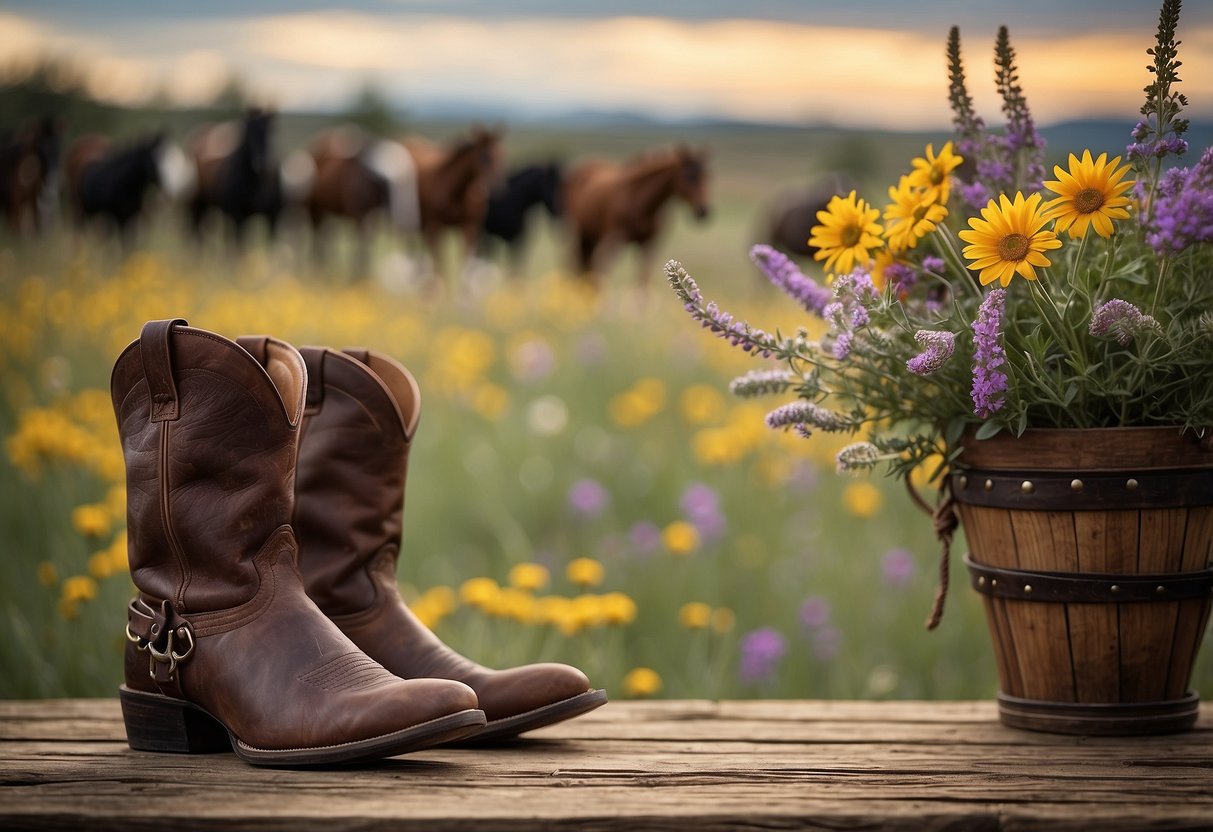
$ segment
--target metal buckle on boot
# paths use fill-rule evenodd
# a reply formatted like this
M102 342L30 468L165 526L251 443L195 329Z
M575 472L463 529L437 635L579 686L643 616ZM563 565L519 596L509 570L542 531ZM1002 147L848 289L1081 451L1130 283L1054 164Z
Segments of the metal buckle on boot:
M158 683L173 682L178 665L191 657L195 647L195 640L191 625L177 614L169 601L163 601L160 610L154 610L141 599L135 599L128 607L127 639L134 644L137 650L149 653L149 676ZM179 649L181 642L185 644L184 650Z

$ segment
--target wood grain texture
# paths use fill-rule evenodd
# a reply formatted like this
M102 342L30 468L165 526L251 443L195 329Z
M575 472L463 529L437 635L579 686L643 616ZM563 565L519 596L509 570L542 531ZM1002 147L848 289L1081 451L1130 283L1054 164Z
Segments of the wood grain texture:
M1196 729L1184 735L1126 740L1073 737L1015 731L997 724L994 703L730 702L619 703L497 749L430 750L362 767L281 771L248 767L229 754L186 756L132 752L126 745L116 700L0 702L0 829L247 830L644 830L873 829L906 830L1208 830L1213 811L1213 714L1207 706Z

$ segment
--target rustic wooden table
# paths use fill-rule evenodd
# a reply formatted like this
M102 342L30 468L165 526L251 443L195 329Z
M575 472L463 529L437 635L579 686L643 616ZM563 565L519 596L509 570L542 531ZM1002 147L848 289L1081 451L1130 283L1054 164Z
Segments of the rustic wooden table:
M1027 733L1001 727L993 703L725 702L678 701L613 703L593 714L496 749L432 750L357 768L276 770L248 767L229 754L184 756L132 752L126 745L117 700L52 700L37 702L0 702L0 829L147 830L255 829L530 830L756 830L760 829L1023 830L1213 830L1213 711L1207 705L1194 732L1144 739L1098 739Z

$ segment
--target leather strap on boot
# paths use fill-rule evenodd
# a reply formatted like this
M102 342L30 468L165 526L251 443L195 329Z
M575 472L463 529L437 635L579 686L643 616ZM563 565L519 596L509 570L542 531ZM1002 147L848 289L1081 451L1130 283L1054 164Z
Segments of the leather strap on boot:
M135 644L137 651L149 653L149 676L162 686L174 683L178 665L187 661L194 651L195 639L191 624L178 614L169 600L162 601L158 610L153 608L141 598L135 598L128 605L127 639Z
M179 415L178 395L172 371L171 348L171 333L174 326L188 324L183 318L148 321L142 329L139 341L141 360L151 399L150 422L175 421Z

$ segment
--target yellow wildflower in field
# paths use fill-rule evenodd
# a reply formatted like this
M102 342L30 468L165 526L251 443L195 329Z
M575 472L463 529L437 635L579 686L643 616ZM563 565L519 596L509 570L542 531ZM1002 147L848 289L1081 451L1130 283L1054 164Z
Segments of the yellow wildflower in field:
M454 611L457 606L457 599L455 591L450 586L438 585L429 589L421 596L421 600L443 615L447 615Z
M946 204L949 197L952 171L963 163L963 158L953 152L953 145L950 140L942 147L938 156L934 155L933 144L928 144L925 151L925 158L919 157L912 160L913 169L907 178L912 187L924 189L927 200L934 203Z
M40 584L45 587L51 587L56 585L59 579L57 567L52 563L48 561L41 561L37 567L37 577Z
M73 509L71 515L71 522L78 533L86 537L99 537L108 533L112 527L112 518L105 504L88 504L79 506Z
M536 605L535 597L529 592L515 587L508 587L502 589L492 602L483 608L486 613L500 617L510 618L526 624L534 620Z
M435 334L430 373L435 384L440 390L465 391L472 389L492 366L496 359L496 346L491 336L479 330L448 325Z
M530 562L515 564L508 573L507 579L511 586L532 592L542 588L548 584L550 577L548 569L541 564Z
M509 392L499 385L488 382L483 382L475 386L471 398L471 404L474 411L483 418L491 422L499 421L508 410L510 402Z
M849 483L844 490L842 496L843 505L852 515L862 518L868 518L874 516L881 508L884 500L883 493L875 486L868 481Z
M713 610L711 618L711 626L714 632L722 635L728 633L734 628L736 619L733 611L726 607L721 607Z
M74 601L87 601L95 598L99 587L94 579L86 575L75 575L66 579L62 586L62 597Z
M723 394L715 387L702 384L689 385L680 396L680 410L685 421L691 425L698 425L718 421L725 412L726 403Z
M1106 153L1102 153L1093 162L1090 150L1084 150L1081 160L1071 152L1068 171L1056 165L1053 170L1058 180L1044 181L1043 186L1059 195L1044 205L1046 218L1054 220L1056 232L1067 232L1071 238L1083 238L1090 227L1100 236L1108 239L1113 233L1113 219L1128 219L1130 199L1124 195L1134 184L1134 180L1122 180L1130 166L1117 167L1122 158L1118 156L1108 162Z
M700 536L695 526L685 521L674 521L665 527L662 533L662 541L667 550L672 554L680 556L688 555L695 551L700 545Z
M129 568L128 553L128 536L125 530L116 536L106 551L110 560L110 573L115 574L125 571Z
M653 669L646 667L637 667L627 673L622 682L625 694L630 697L642 697L653 696L662 689L662 681L660 675Z
M979 280L983 286L998 281L1006 288L1017 273L1027 280L1037 280L1035 268L1047 268L1052 264L1044 252L1062 247L1062 243L1054 232L1043 227L1048 220L1038 192L1026 198L1017 191L1013 202L1001 194L996 202L992 198L981 212L981 218L974 217L969 220L969 228L959 232L959 237L969 244L962 251L970 270L979 270Z
M708 628L711 622L712 608L708 604L701 602L689 602L682 605L678 615L680 625L686 629L699 630Z
M571 612L580 627L591 627L601 625L605 620L604 612L600 596L592 594L582 594L572 599Z
M501 590L496 581L487 577L476 577L466 581L460 586L459 597L464 603L475 607L482 607L493 602L497 597Z
M95 552L88 558L88 570L90 575L97 580L103 580L111 576L114 572L113 562L110 556L110 551L107 549Z
M605 578L605 569L599 561L586 557L573 559L566 567L566 577L573 583L581 587L599 586Z
M919 240L935 230L938 225L948 214L947 208L939 202L929 198L928 192L911 185L908 177L903 176L898 186L889 188L888 193L892 201L883 214L887 224L884 234L891 253L899 253L916 246Z
M649 377L640 379L630 388L614 396L609 403L609 415L617 426L626 428L637 427L647 422L664 409L666 398L666 387L664 382L659 379Z
M872 258L871 251L881 248L883 244L880 238L884 228L877 222L880 213L878 209L869 207L866 201L857 197L854 190L846 198L836 196L832 197L825 210L817 212L818 225L812 227L809 245L818 249L814 255L814 260L825 260L824 266L827 272L849 273L855 265L869 262Z
M573 612L573 602L568 598L553 595L538 598L533 612L534 620L555 626L566 636L575 634L581 625Z
M621 592L611 592L601 597L601 605L604 622L610 625L624 625L632 623L637 615L637 607L635 601L629 596Z

